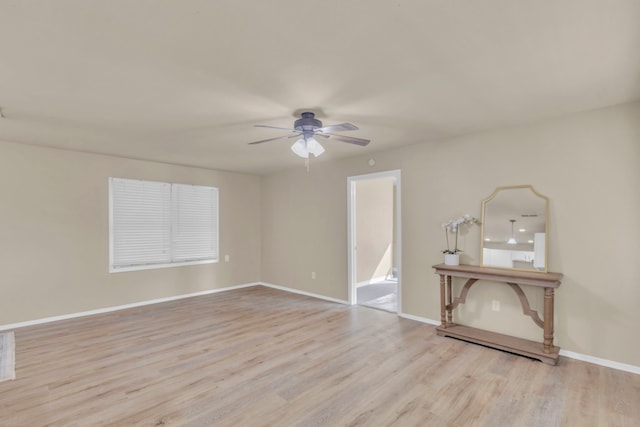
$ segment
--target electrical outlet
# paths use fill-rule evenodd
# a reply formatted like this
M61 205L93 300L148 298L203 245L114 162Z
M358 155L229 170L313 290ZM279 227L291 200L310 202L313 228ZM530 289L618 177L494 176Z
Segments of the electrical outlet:
M500 311L500 301L496 300L492 300L492 310L498 312Z
M311 274L311 278L314 279L316 279L316 272L312 272Z
M225 262L229 262L230 261L230 257L229 255L225 255L224 260L225 258Z

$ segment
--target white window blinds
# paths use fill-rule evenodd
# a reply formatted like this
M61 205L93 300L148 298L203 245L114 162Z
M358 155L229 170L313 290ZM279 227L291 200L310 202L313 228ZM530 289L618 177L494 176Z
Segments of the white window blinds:
M218 188L115 178L110 178L110 272L218 261Z
M217 236L218 193L215 187L194 186L174 184L172 188L172 216L173 220L172 233L173 261L187 261L217 258L217 249L218 245Z

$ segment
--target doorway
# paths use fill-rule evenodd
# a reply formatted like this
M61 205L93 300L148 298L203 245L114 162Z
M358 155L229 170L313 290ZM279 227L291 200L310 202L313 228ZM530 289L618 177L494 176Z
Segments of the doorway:
M400 169L384 172L348 177L348 239L349 303L361 305L401 314L401 205L400 201L401 191Z

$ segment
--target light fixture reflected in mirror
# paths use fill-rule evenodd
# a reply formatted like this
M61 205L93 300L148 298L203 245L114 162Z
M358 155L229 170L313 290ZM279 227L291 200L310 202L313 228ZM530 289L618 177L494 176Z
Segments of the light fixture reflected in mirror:
M515 219L511 219L509 220L511 223L511 237L507 240L507 244L513 245L517 244L517 242L514 236L514 224L516 221Z

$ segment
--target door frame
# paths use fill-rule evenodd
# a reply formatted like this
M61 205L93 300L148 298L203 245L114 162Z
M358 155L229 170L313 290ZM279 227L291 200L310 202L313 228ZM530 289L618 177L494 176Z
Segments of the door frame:
M356 284L356 250L355 246L356 238L356 182L384 178L393 178L395 193L395 226L396 246L394 249L394 263L398 270L397 277L398 282L397 305L397 313L401 314L402 310L401 299L402 277L402 245L401 184L401 169L392 170L347 177L347 191L348 199L347 204L348 226L348 301L350 305L355 305L357 301Z

